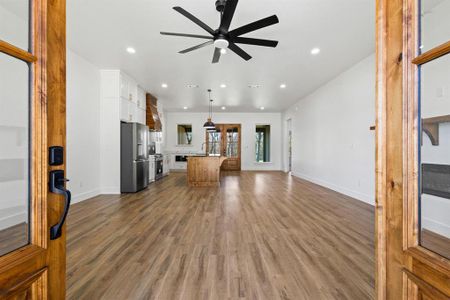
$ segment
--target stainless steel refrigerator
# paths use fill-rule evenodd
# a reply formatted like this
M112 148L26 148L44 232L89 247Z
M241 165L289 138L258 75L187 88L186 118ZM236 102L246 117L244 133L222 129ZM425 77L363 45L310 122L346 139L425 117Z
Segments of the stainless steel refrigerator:
M131 193L139 191L147 187L148 185L149 168L148 151L148 127L144 125L136 123L121 123L121 193Z

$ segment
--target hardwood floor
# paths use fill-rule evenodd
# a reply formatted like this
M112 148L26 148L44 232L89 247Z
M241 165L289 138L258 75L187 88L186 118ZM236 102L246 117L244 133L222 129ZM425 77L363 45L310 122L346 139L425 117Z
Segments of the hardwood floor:
M422 229L421 234L421 240L420 244L424 247L445 257L449 259L450 259L450 239L444 236L434 232L426 229Z
M374 299L374 212L371 206L343 195L279 172L223 173L220 188L187 188L185 174L174 173L140 193L118 196L101 196L73 205L68 220L68 299L293 299Z
M0 230L0 256L22 247L28 244L28 224L24 222L25 223L20 223L4 229Z

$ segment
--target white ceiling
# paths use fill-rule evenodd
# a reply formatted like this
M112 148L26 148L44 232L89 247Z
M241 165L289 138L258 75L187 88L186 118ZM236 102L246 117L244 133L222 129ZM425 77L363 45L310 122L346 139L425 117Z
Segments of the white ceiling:
M178 37L160 36L159 31L166 31L206 34L202 29L172 9L173 6L181 6L214 28L218 28L219 18L212 0L67 0L67 31L69 48L101 68L120 68L132 76L148 90L164 102L165 108L170 111L181 111L185 105L192 111L206 111L208 103L206 89L212 88L216 109L223 105L227 107L227 111L256 112L261 105L268 111L283 111L297 101L374 51L375 37L375 0L240 0L231 29L274 14L278 15L281 23L246 35L252 37L280 40L277 49L244 45L241 45L254 58L247 63L232 52L222 56L220 63L212 66L213 45L185 55L176 52L203 42L202 40ZM318 47L322 50L318 56L311 56L310 49ZM130 55L125 50L130 46L136 49L136 54ZM201 86L196 89L187 89L186 84L195 84ZM261 84L262 88L254 89L247 88L251 84ZM161 83L167 83L170 88L162 89ZM281 83L288 84L286 89L279 89ZM224 89L219 87L223 82L228 86Z

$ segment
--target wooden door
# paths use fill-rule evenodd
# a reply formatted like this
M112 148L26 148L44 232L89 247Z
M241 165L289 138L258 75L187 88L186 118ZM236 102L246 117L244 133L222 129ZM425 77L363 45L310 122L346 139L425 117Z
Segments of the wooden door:
M0 1L1 16L0 27L7 30L0 30L0 170L0 283L0 299L65 299L65 230L58 227L66 203L62 196L49 192L50 171L57 170L55 174L63 175L60 171L65 169L64 163L56 159L57 165L50 167L48 146L65 146L65 73L65 0L17 0L15 1ZM63 179L58 186L63 189Z
M208 155L213 156L225 156L226 160L222 164L221 169L228 171L241 171L241 124L216 124L216 132L210 132L206 131L206 147Z
M450 99L448 94L450 82L450 38L448 34L450 9L450 1L377 0L377 111L376 216L376 257L377 261L376 288L378 299L450 299L450 182L450 130Z
M241 171L241 124L225 124L222 128L222 140L222 155L227 158L223 163L221 169L228 171Z

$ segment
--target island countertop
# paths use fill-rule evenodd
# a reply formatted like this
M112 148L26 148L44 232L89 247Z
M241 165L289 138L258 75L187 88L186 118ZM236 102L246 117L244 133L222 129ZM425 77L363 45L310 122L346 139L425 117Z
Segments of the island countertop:
M222 164L226 157L220 156L193 155L187 157L187 180L189 186L199 187L220 186L220 168Z

